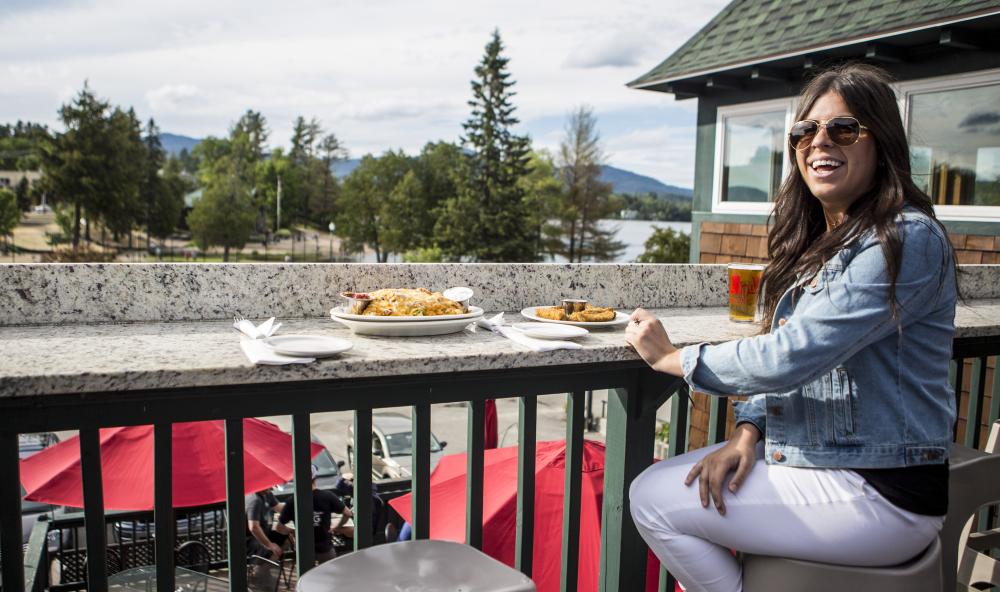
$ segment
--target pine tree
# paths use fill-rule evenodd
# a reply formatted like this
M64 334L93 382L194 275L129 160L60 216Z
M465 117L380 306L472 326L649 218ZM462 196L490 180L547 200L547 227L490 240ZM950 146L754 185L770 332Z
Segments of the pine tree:
M463 124L465 135L461 140L469 152L461 178L460 194L446 202L436 227L442 248L451 259L469 258L480 261L534 261L537 257L524 189L519 182L527 173L530 148L530 138L514 134L513 128L519 121L514 115L515 108L512 102L514 82L507 71L509 59L502 56L503 46L498 30L495 30L480 63L475 69L476 78L471 83L473 97L468 103L471 108L470 118Z
M160 131L152 117L147 124L143 141L146 148L144 163L144 170L140 192L140 197L145 209L144 214L144 221L146 228L146 249L150 248L153 222L152 217L160 193L165 189L160 175L160 171L165 161L165 154L160 139Z

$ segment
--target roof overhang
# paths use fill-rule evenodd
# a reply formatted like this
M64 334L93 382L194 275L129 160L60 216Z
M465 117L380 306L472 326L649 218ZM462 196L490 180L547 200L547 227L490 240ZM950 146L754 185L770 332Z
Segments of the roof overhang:
M758 81L793 81L822 62L846 59L865 59L888 62L900 62L935 53L971 50L1000 50L1000 46L995 39L1000 28L1000 9L993 9L873 34L844 39L837 42L799 48L795 50L767 55L697 71L693 71L642 82L633 81L626 85L631 88L676 94L677 99L692 98L714 89L723 90L741 89Z

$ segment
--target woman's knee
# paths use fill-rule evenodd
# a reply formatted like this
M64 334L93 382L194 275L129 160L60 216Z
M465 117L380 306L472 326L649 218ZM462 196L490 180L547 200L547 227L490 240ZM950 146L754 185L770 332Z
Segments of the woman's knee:
M629 493L630 511L634 522L639 526L645 528L663 528L668 527L668 516L672 500L677 500L678 484L683 488L683 480L687 470L682 467L665 465L658 463L649 467L633 480L630 486Z

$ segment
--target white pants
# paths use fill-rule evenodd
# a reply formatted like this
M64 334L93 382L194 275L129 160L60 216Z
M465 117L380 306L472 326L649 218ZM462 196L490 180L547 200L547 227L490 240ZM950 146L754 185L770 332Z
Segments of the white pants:
M739 592L742 588L741 567L730 550L847 565L880 566L899 564L918 555L935 538L943 523L943 517L925 516L905 511L888 502L855 471L836 469L813 469L767 465L762 459L763 445L757 445L758 460L735 495L724 486L725 516L720 516L712 503L706 509L701 506L697 479L688 488L683 481L696 461L725 444L719 444L653 464L633 481L630 490L631 514L642 537L664 565L687 590L701 592Z

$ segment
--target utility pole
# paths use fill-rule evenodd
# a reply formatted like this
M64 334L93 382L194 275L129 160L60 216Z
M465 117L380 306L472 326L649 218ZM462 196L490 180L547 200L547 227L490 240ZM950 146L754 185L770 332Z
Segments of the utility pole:
M281 203L282 187L280 174L277 179L277 202L276 225L276 233L281 227Z

